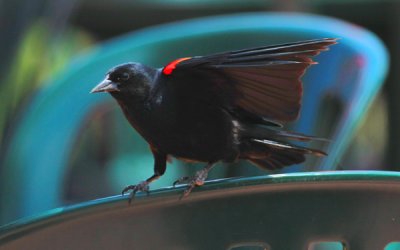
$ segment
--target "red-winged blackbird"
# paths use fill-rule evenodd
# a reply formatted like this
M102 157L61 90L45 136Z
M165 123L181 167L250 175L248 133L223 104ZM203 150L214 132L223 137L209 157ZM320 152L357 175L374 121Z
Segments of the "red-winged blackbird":
M137 63L128 63L116 66L107 73L105 80L96 86L91 92L109 92L117 101L131 125L144 137L149 144L154 157L154 175L139 184L127 186L122 193L132 190L131 198L139 191L149 191L148 184L163 175L166 169L167 158L171 156L192 162L204 162L208 164L192 178L181 178L177 182L189 181L184 196L188 195L193 188L203 184L210 169L217 161L233 162L243 158L264 169L276 169L286 166L303 162L306 154L320 156L327 155L322 151L289 144L286 140L310 141L318 138L280 129L282 123L295 120L298 116L301 105L302 91L301 77L308 66L314 64L312 57L326 50L328 46L336 43L336 39L328 38L225 52L211 55L180 58L161 68L157 69Z

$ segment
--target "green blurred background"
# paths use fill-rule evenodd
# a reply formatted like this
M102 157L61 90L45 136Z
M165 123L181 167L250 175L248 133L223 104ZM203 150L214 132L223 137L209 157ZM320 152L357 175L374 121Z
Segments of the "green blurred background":
M50 83L67 66L71 59L99 43L122 34L153 25L192 18L231 13L269 11L288 11L320 14L339 18L367 28L376 34L383 40L389 51L391 59L391 66L388 77L383 89L370 108L369 112L345 156L340 163L343 169L380 169L396 171L400 169L400 152L398 153L400 134L400 118L397 114L400 106L397 102L400 92L397 56L400 52L398 45L400 40L400 1L368 0L339 1L331 0L276 1L258 0L240 1L236 0L170 1L121 0L111 1L75 0L2 0L0 4L0 29L1 33L0 68L0 168L4 168L4 159L22 114L36 94L44 85ZM79 142L76 146L76 152L70 161L70 170L65 178L66 186L64 197L67 204L114 194L107 181L107 164L93 164L82 168L81 159L90 157L99 159L106 158L110 149L106 145L107 137L98 132L107 128L107 117L97 118L104 122L90 123L92 134L82 134ZM90 139L95 137L100 141L94 145ZM79 147L86 147L90 150L80 151ZM118 112L116 107L109 107ZM79 154L85 152L85 157Z

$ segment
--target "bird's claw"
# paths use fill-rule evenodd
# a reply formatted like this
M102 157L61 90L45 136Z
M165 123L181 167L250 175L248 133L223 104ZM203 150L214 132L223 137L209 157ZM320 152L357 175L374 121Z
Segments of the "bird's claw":
M193 176L191 177L182 177L175 181L173 184L174 188L176 184L188 183L187 184L189 185L187 187L180 198L181 199L188 196L191 192L196 186L202 186L207 178L208 174L208 169L203 169L199 171Z
M141 192L146 192L148 196L149 192L149 184L147 181L143 181L135 185L130 185L126 187L122 190L122 195L123 195L127 192L131 190L131 192L129 200L129 205L135 197L136 193L140 191Z
M185 184L189 183L189 181L194 177L185 176L183 177L182 177L178 179L174 182L173 183L173 187L174 187L178 184Z

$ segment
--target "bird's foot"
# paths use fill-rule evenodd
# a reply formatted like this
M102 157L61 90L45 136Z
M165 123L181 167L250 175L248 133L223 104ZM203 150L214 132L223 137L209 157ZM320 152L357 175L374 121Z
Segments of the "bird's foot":
M182 177L173 182L173 187L174 187L178 184L188 184L193 177L185 176L183 177Z
M135 197L136 193L140 191L141 192L146 192L148 196L149 192L149 182L147 181L143 181L135 185L130 185L126 187L122 190L122 194L123 196L126 192L131 191L130 197L129 199L129 203L130 205L132 201Z
M202 186L207 178L209 169L208 168L204 168L203 170L197 171L195 175L191 177L182 177L177 180L173 183L174 188L176 186L174 185L186 183L188 184L188 186L180 198L181 199L188 196L191 192L196 186Z

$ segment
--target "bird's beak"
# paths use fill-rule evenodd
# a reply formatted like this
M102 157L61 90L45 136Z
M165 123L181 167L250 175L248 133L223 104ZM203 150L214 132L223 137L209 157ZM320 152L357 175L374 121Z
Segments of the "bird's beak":
M117 84L110 80L106 79L105 79L96 86L90 91L90 93L105 92L109 92L120 91L117 85Z

